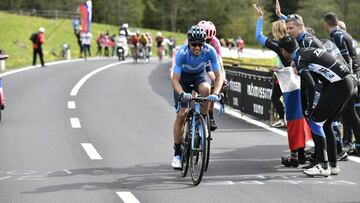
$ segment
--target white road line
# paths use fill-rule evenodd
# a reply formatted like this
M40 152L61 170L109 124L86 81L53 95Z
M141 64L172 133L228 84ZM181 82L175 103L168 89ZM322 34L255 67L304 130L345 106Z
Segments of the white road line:
M13 176L4 176L6 177L1 177L0 180L4 180L12 177Z
M273 128L264 123L255 120L249 117L238 112L238 110L234 110L233 108L229 107L225 107L225 113L232 116L243 120L254 125L261 127L265 129L273 132L282 136L287 137L287 132L279 129ZM360 163L360 157L350 156L349 155L348 159L357 163ZM314 146L314 144L312 140L311 140L306 143L306 144L310 146ZM214 104L215 108L219 110L219 104Z
M77 118L70 118L70 121L72 128L81 128L80 120Z
M131 62L129 61L121 61L123 62L118 62L107 65L97 69L89 73L79 80L77 84L75 85L71 91L70 96L76 96L78 92L81 87L86 81L97 73L120 64L127 63Z
M76 108L76 104L75 101L68 101L68 108L71 109L75 109Z
M288 136L286 131L275 128L273 128L268 125L264 123L253 119L239 112L241 111L237 110L236 110L230 107L225 106L225 113L232 116L243 120L249 123L265 129L285 137L289 137ZM307 145L314 146L314 144L312 140L311 140L306 143ZM214 107L219 110L220 106L219 104L215 103Z
M348 159L355 162L360 163L360 157L350 156L348 156Z
M130 192L116 192L117 195L121 198L124 203L140 203L140 201Z
M90 143L81 143L81 144L83 148L86 152L90 158L90 159L95 160L99 160L103 159L92 144Z
M2 77L14 74L25 71L34 69L39 68L43 69L44 68L40 66L42 65L38 65L36 66L28 66L13 70L5 72L0 74L0 77ZM71 60L64 60L52 62L46 63L45 65L49 67L50 66L61 64L67 63L76 62L84 61L84 59L75 59ZM104 60L104 58L98 57L92 57L94 58L89 58L86 60L92 60L90 61L97 60Z
M204 182L203 185L213 186L226 185L234 185L234 182L232 181L220 181L216 182Z

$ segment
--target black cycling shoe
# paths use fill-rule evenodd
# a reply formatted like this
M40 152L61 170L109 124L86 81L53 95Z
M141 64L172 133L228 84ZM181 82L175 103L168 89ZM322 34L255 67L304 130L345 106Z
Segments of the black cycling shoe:
M300 164L305 164L307 160L305 156L300 156L298 157L299 163Z
M296 158L289 156L287 157L281 157L281 162L284 166L289 167L298 167L299 165L299 160Z
M214 119L210 119L210 131L215 131L217 128L217 126Z
M348 156L347 152L343 151L337 154L337 161L347 161L348 160Z
M352 143L346 143L345 145L344 143L343 150L344 151L348 153L348 154L352 154L355 150L355 145Z

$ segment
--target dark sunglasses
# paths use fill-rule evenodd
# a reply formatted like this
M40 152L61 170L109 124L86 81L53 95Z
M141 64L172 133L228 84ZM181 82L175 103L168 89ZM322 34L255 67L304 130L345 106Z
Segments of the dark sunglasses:
M200 48L204 46L204 43L198 42L193 42L189 44L192 44L190 45L194 47L199 46Z
M302 18L298 15L294 14L290 14L292 15L288 15L287 18L285 22L296 21L298 22L303 23L303 22Z

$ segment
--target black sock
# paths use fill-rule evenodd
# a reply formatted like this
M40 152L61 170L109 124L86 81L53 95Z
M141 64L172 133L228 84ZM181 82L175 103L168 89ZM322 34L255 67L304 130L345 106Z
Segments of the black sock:
M322 168L326 170L328 169L328 162L325 162L321 163Z
M213 111L209 111L208 114L209 114L209 118L212 119L213 119Z
M174 148L175 152L174 154L175 156L180 155L181 155L181 144L174 144Z

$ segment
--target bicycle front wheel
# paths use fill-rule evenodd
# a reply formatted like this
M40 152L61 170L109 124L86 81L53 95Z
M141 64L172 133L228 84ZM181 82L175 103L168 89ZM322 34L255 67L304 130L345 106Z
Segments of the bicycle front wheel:
M190 150L190 167L191 177L194 185L198 185L201 181L203 174L205 165L206 155L206 132L204 120L202 116L197 116L196 121L195 127L195 131L193 135L194 139L194 143L192 143L192 146Z
M189 127L190 126L187 120L185 123L184 130L184 132L182 141L181 146L182 153L181 160L181 168L182 166L181 172L181 176L184 177L186 176L188 171L189 165L190 145L191 142L190 137L190 132L191 132Z

